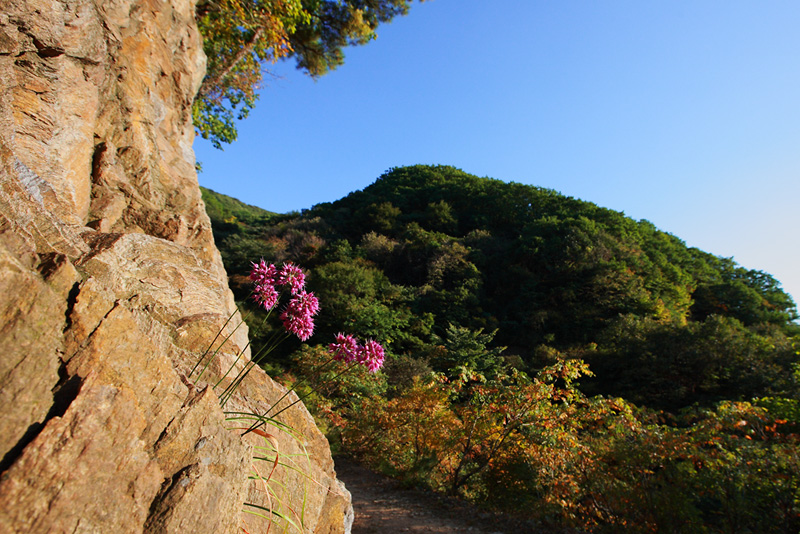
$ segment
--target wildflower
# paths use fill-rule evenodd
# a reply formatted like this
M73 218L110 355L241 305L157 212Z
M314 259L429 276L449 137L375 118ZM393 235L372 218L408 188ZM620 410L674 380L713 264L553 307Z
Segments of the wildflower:
M285 328L290 332L296 335L301 341L305 341L313 335L314 325L312 317L295 314L288 308L281 316Z
M373 340L368 340L363 347L360 348L358 355L358 361L368 369L370 373L376 373L383 365L385 356L383 347L380 344Z
M328 350L336 360L342 361L349 363L356 361L359 348L357 340L353 336L340 333L336 335L336 342L329 344Z
M285 328L290 332L298 336L301 341L305 341L313 335L314 327L313 316L318 312L319 306L317 298L311 293L302 292L292 298L281 316Z
M267 265L267 264L263 258L257 263L251 262L253 267L250 274L250 278L256 286L265 285L270 285L274 286L277 273L276 267L272 264Z
M284 264L280 272L278 278L278 283L280 284L289 286L292 294L297 294L305 290L305 275L301 269L290 262Z
M328 345L328 350L334 359L350 363L356 362L364 366L372 373L377 372L382 366L384 362L385 356L383 347L378 343L372 340L368 340L363 346L358 344L357 338L339 333L336 337L336 341Z
M254 288L253 299L266 310L272 309L277 303L279 295L274 286L270 284L257 284Z
M294 302L298 310L307 315L312 316L316 315L320 309L318 300L313 293L308 293L304 291L297 293L290 303Z

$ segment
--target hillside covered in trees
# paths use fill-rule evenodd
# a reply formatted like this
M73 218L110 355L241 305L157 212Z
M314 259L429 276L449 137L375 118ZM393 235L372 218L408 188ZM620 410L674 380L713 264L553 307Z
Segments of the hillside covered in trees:
M304 377L325 359L324 347L339 332L377 340L387 348L387 365L379 374L357 373L309 393L308 401L336 444L399 477L525 516L535 523L594 531L689 532L796 532L800 525L800 461L797 450L800 362L796 305L771 275L686 246L680 239L620 213L536 187L476 177L450 167L415 166L390 170L368 188L299 213L273 214L206 190L203 195L235 294L250 314L254 351L268 340L274 328L248 299L250 261L293 262L307 270L309 285L321 302L316 334L307 342L270 355L266 368L290 381Z

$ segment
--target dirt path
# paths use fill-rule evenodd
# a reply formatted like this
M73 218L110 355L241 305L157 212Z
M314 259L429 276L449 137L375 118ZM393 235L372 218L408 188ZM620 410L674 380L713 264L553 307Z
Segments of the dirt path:
M483 534L521 534L536 531L480 511L455 499L417 490L405 489L395 480L379 475L347 458L337 457L335 461L338 478L344 482L352 495L355 517L352 534L432 533L443 534L460 533Z

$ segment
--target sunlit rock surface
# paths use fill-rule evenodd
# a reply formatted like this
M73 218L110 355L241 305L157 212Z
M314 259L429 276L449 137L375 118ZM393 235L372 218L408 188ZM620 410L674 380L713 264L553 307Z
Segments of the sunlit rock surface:
M191 100L202 78L205 60L193 18L194 2L186 0L6 0L0 10L0 325L0 532L215 532L266 531L267 522L242 512L244 502L267 505L263 489L247 478L254 468L253 447L259 436L240 437L220 409L217 395L209 388L241 351L248 358L246 326L234 331L201 381L189 372L220 329L230 332L240 322L198 190L192 149ZM285 470L274 475L285 487L280 499L298 512L305 501L304 530L317 533L345 532L350 497L336 479L328 445L301 404L280 416L300 436L299 440L274 430L282 456L296 458L302 472ZM242 411L266 410L284 391L260 371L253 372L226 409Z

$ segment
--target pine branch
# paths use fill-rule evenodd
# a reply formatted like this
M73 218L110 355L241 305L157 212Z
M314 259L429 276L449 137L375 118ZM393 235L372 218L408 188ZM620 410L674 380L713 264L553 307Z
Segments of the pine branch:
M201 95L207 95L215 88L221 85L225 77L229 75L232 70L250 53L251 53L257 42L261 37L264 31L263 26L256 29L252 37L237 53L226 67L219 73L212 77L207 76L202 83L199 93Z

